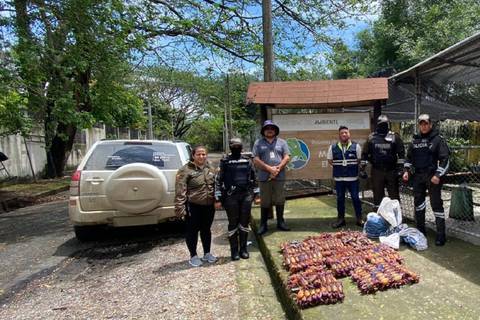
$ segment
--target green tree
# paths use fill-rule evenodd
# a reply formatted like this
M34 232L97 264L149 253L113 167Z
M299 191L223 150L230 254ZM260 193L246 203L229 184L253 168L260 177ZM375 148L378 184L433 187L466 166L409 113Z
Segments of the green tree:
M235 0L231 1L209 0L148 0L140 2L144 14L141 23L137 23L138 30L151 40L149 49L153 50L165 65L187 64L184 68L190 68L207 59L220 56L226 59L235 59L255 63L261 62L263 45L262 34L262 11L261 0ZM330 1L318 0L272 0L273 33L275 40L275 59L290 65L300 64L307 60L311 51L318 51L319 46L331 45L335 36L328 30L345 27L348 17L359 16L368 11L370 1L360 0L334 0Z
M215 82L204 76L197 75L190 71L180 71L165 67L147 67L137 72L136 90L143 100L145 108L149 106L152 108L152 113L154 133L156 137L168 139L183 139L194 123L198 120L206 116L210 116L215 109L211 107L215 102L209 98L215 91Z
M381 5L381 12L380 16L369 29L360 32L357 36L358 47L351 49L341 46L336 47L331 56L333 74L343 78L385 73L390 74L403 70L473 34L480 28L480 3L476 0L460 0L452 1L430 0L382 0ZM350 69L350 61L354 61L356 65Z
M19 72L20 92L25 100L32 118L43 124L45 136L49 177L62 176L66 161L70 153L75 135L78 129L90 127L98 121L117 126L137 126L142 124L143 118L141 102L129 88L128 83L131 67L129 63L133 49L142 47L143 42L141 37L135 36L131 32L138 17L134 7L127 6L121 1L98 2L93 0L39 1L16 0L9 4L15 13L12 17L11 23L17 40L13 49L16 58L14 63Z
M12 62L11 51L7 50L0 53L0 117L1 121L0 128L0 136L6 136L12 134L20 134L24 136L27 135L30 130L32 123L27 113L27 99L19 93L20 89L17 82L18 76L15 72L14 66Z

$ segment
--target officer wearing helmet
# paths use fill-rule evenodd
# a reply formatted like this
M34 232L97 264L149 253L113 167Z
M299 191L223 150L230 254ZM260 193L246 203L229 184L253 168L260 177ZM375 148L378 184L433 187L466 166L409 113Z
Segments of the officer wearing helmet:
M442 247L446 242L445 225L445 215L441 195L441 191L443 183L443 178L448 170L450 152L447 143L437 130L433 129L432 122L428 114L421 114L418 119L419 134L414 135L412 143L409 147L407 153L407 159L405 163L405 171L402 179L407 183L411 178L413 182L416 228L426 235L425 222L426 200L426 190L428 192L433 213L435 217L437 232L435 244Z
M243 147L241 139L237 138L232 138L229 142L229 146L231 153L220 161L219 171L216 177L215 190L215 205L216 209L220 209L223 205L226 211L228 219L228 233L231 252L231 259L235 261L241 258L248 259L249 255L247 250L248 226L250 219L252 202L255 196L259 193L256 182L256 177L252 159L241 154Z
M388 195L391 199L395 199L399 200L399 174L403 174L403 168L405 161L405 153L404 144L399 135L391 131L389 119L386 115L380 115L377 120L377 125L375 130L368 138L364 145L362 155L361 166L363 173L368 163L372 166L371 176L372 174L372 186L374 197L374 205L377 209L385 195L385 186L387 189Z

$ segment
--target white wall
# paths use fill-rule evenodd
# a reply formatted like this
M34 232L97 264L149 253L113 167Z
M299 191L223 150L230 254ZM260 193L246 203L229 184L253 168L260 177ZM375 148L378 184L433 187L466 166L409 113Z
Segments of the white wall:
M9 159L3 162L11 177L23 177L32 176L31 170L23 138L19 135L11 135L6 137L0 137L0 151L4 153ZM27 146L29 150L32 164L35 174L39 174L44 168L46 164L46 156L43 132L40 130L35 130L31 137L27 139ZM67 167L74 167L78 165L88 149L97 141L105 138L105 127L100 128L93 128L84 130L86 135L86 144L74 144L69 158L67 161ZM0 179L6 178L4 171L0 171Z

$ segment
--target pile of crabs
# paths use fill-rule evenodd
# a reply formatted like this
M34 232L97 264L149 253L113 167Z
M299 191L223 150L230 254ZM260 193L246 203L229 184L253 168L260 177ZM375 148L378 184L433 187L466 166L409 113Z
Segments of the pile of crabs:
M402 258L397 251L385 245L376 243L368 239L363 233L355 231L345 231L333 233L325 233L308 237L302 241L290 241L281 245L285 268L290 272L287 285L298 305L302 308L323 304L331 304L343 301L344 296L342 283L337 279L349 276L357 285L360 291L364 294L374 293L380 290L385 290L419 282L419 276L405 267Z

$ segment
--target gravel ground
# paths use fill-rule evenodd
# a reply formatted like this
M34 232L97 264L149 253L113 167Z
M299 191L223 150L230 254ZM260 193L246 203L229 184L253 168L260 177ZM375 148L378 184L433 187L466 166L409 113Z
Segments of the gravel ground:
M191 268L187 261L189 255L182 236L175 235L160 239L112 244L101 244L79 252L63 261L48 275L30 281L23 290L0 302L0 319L239 319L239 298L235 272L236 266L229 260L229 251L225 235L226 219L223 212L218 214L212 229L213 235L212 251L221 258L217 263L196 268Z

